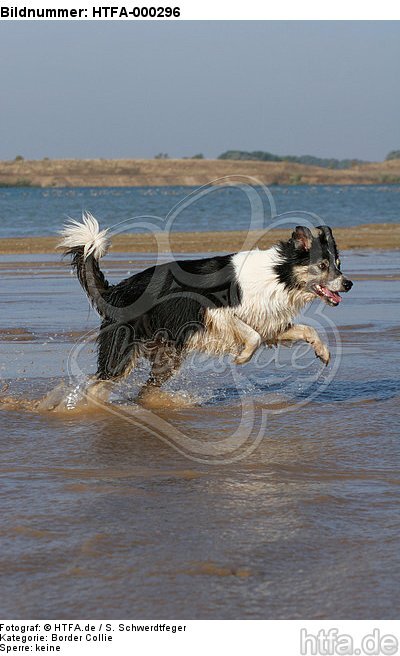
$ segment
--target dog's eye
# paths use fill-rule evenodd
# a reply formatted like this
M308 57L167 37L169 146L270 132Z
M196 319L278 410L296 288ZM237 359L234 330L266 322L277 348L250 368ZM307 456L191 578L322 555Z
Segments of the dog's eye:
M328 267L328 265L324 262L322 262L318 264L319 268L323 271L327 269Z

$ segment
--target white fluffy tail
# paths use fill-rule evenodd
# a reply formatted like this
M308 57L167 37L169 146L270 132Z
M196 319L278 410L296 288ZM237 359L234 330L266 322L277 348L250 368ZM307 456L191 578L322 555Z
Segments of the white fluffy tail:
M89 213L83 213L82 218L82 223L72 219L66 224L61 232L63 238L58 247L64 249L64 255L71 255L71 265L75 269L79 282L87 294L91 302L101 316L105 316L106 312L105 295L110 286L99 266L99 259L107 252L110 242L106 230L100 231L97 220Z
M85 261L91 254L96 261L103 257L107 252L111 242L108 236L108 229L100 231L98 222L93 215L85 211L82 215L82 222L72 219L68 221L60 233L63 238L57 247L62 248L67 252L72 252L78 248L83 248L83 257Z

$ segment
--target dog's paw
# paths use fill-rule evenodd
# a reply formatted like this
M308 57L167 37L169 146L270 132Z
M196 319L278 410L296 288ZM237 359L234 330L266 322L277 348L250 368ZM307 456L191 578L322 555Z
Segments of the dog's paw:
M234 358L234 363L240 365L244 364L248 362L249 362L252 357L253 353L253 351L250 353L245 350L243 350L239 355Z
M320 344L315 347L315 351L316 357L320 359L326 366L329 364L330 358L330 352L327 346L321 342L321 344Z

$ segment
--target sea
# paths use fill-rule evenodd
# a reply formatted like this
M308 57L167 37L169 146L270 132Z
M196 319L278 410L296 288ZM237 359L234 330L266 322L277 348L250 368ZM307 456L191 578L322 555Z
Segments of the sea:
M210 231L245 230L254 227L270 225L277 216L299 217L319 219L331 226L342 227L373 223L398 223L400 219L400 185L310 186L272 186L268 188L256 186L250 178L246 183L234 185L206 185L200 189L196 187L179 187L49 188L0 188L0 237L21 237L55 235L67 218L79 219L84 211L91 212L105 228L122 225L125 230L143 232L143 219L152 222L153 229L165 229L166 224L173 231Z

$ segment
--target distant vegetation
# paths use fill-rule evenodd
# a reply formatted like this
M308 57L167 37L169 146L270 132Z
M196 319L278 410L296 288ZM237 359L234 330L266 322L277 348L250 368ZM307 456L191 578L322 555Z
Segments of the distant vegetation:
M310 155L295 156L295 155L280 156L267 151L253 151L229 150L219 155L217 159L222 160L264 161L265 162L287 162L321 167L331 169L349 169L355 166L372 163L370 161L358 159L348 159L322 158ZM396 160L400 160L400 150L391 150L385 158L385 161ZM185 156L181 159L199 159L197 160L207 159L203 153L198 153L191 156ZM154 159L169 159L169 153L160 152L154 156ZM13 161L20 162L24 161L23 155L17 155ZM43 157L43 161L50 161L50 157Z
M228 160L244 160L259 161L282 162L288 162L322 167L332 169L349 169L356 165L368 163L366 161L355 159L347 159L341 160L333 158L321 158L309 155L299 156L279 156L266 151L251 151L253 152L234 150L230 150L220 155L217 159Z
M0 181L0 187L3 188L24 187L38 187L42 186L38 184L34 184L28 179L18 179L14 182L8 182Z
M389 153L386 157L386 160L395 160L400 159L400 150L394 150L390 152Z
M400 184L400 176L393 175L387 174L381 174L379 177L379 182L383 184Z

